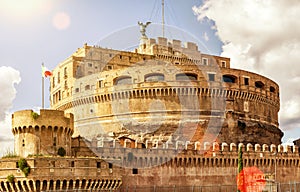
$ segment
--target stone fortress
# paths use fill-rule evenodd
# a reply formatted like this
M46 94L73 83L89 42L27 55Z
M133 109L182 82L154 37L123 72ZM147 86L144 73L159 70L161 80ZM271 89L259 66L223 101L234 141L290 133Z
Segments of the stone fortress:
M0 191L7 191L96 190L112 191L122 189L132 190L136 186L157 186L157 192L160 186L187 186L186 191L195 191L194 186L222 184L235 187L238 170L238 149L242 147L244 167L256 166L264 173L263 178L272 183L281 182L300 181L300 159L297 145L284 147L280 144L283 133L279 128L278 113L280 108L279 87L275 82L261 75L242 70L230 68L230 59L201 53L195 43L188 42L183 45L181 41L159 37L156 39L143 38L138 48L131 52L85 45L56 67L51 78L50 93L51 109L41 109L39 115L31 110L16 111L12 117L12 129L15 139L15 153L19 156L14 158L1 158L0 163ZM26 178L18 166L19 158L25 158L30 168L30 172ZM7 175L14 175L14 181L8 181ZM64 155L59 154L58 150L64 150ZM233 191L237 188L229 188L225 191Z

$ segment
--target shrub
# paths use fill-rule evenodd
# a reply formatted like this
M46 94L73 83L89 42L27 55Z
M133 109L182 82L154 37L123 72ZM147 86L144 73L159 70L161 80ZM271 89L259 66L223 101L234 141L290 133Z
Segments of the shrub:
M61 146L58 150L57 154L62 157L66 155L66 150L62 147Z
M23 158L22 158L18 161L18 165L21 171L22 169L22 172L24 168L28 166L27 163L27 161Z
M28 167L30 166L26 167L22 170L26 178L30 172L30 167Z
M39 116L39 114L35 112L32 112L31 114L32 118L36 120Z
M23 158L21 158L18 162L19 169L24 173L25 177L27 177L30 172L30 168L28 164L27 165L27 161Z
M7 176L7 181L11 183L13 183L15 179L15 176L12 174L11 174Z

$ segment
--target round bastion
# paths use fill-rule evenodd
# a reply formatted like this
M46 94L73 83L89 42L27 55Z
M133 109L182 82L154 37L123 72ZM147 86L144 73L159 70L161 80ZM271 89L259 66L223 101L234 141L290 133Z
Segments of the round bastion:
M128 139L143 142L150 139L165 142L178 140L196 142L213 142L265 144L280 144L283 133L279 128L278 119L278 113L280 108L279 87L276 82L262 75L239 69L231 69L230 64L230 58L211 55L200 52L196 44L189 42L182 46L181 41L177 40L170 41L161 37L157 39L149 39L133 52L108 49L97 46L91 46L85 45L56 67L53 71L50 90L51 96L51 108L74 114L75 136L79 135L91 139L104 136L120 139Z
M21 156L26 157L29 155L36 155L40 154L47 155L57 155L59 148L63 148L66 153L64 155L70 155L71 147L71 137L73 133L74 129L73 123L74 121L73 114L65 114L64 111L52 110L41 109L39 114L31 110L26 110L18 111L12 114L12 131L14 135L15 147L15 153Z

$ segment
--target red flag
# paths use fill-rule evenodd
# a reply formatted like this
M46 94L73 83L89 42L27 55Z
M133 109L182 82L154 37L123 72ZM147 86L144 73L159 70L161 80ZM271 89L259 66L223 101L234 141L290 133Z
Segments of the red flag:
M42 76L45 77L52 76L52 72L43 65L42 66Z

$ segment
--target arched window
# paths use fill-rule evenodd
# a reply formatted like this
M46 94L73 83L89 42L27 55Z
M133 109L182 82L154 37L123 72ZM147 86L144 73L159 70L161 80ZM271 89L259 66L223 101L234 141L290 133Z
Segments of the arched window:
M151 82L164 81L164 75L159 73L155 73L157 74L151 74L145 75L145 82Z
M264 83L260 81L256 81L255 84L256 89L257 88L262 88L260 89L264 88Z
M114 85L121 85L132 84L132 78L129 76L122 76L124 77L119 77L114 79Z
M236 83L236 81L237 77L232 75L223 75L222 80L223 78L223 82L232 83Z
M192 81L196 81L197 79L197 74L189 73L182 73L180 74L176 74L176 80L179 81L190 81L188 80Z

